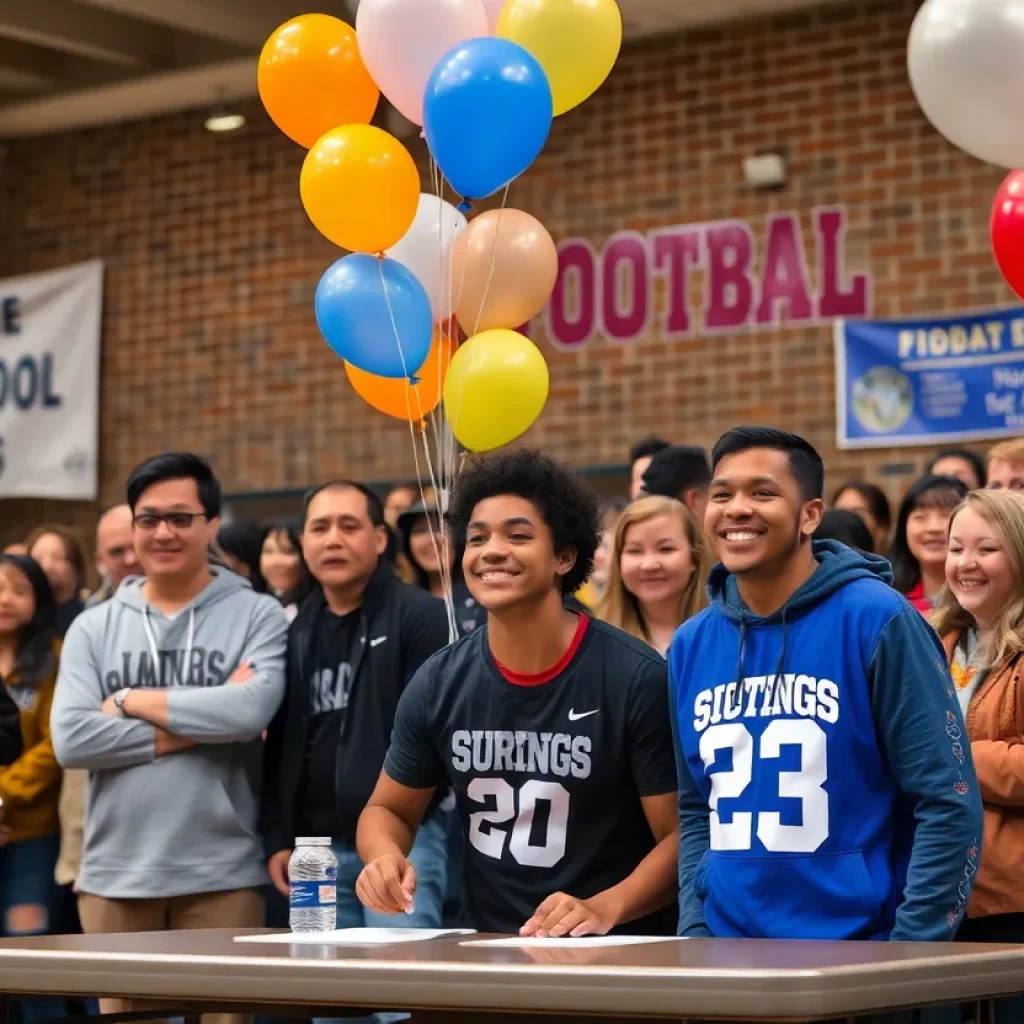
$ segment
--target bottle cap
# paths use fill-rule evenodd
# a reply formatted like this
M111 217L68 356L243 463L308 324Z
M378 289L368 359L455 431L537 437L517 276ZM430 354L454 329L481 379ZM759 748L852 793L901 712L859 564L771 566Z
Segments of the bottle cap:
M296 837L296 846L301 847L330 847L332 844L332 839L329 837Z

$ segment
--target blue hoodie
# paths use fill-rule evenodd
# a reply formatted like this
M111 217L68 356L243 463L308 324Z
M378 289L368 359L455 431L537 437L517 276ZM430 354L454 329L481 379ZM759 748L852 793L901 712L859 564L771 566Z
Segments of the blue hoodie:
M708 583L713 606L681 627L668 654L680 773L680 935L693 936L930 941L951 939L963 915L980 854L983 812L962 716L939 640L917 611L891 587L889 562L828 541L813 544L819 568L776 614L759 618L743 606L735 579L718 565Z

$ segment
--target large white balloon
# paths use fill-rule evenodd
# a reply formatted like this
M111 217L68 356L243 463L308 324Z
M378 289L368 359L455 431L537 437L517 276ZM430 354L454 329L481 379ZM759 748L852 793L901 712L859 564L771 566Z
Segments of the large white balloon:
M908 69L913 90L924 113L935 128L952 143L977 158L1012 169L1024 167L1024 0L926 0L913 22L908 45Z
M427 193L422 193L416 216L410 231L385 255L405 265L417 277L429 295L435 323L446 320L451 316L458 301L457 282L452 282L452 248L456 238L467 226L467 218L451 204Z
M481 0L361 0L356 14L356 27L360 54L371 75L383 93L406 118L418 125L423 123L423 104L427 82L441 58L461 42L489 35L487 14Z

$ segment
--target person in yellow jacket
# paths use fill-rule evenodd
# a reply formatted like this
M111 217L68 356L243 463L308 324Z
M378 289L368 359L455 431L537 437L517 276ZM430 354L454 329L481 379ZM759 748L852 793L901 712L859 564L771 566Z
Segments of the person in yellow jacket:
M0 934L9 937L44 934L50 930L50 917L56 913L58 895L54 875L59 845L58 803L62 773L51 743L49 721L60 651L53 629L54 599L44 571L28 556L3 554L0 558L0 676L4 690L18 708L23 747L21 755L0 770L0 797L3 811L0 852ZM64 1016L64 1003L58 1000L28 1000L21 1003L24 1024Z

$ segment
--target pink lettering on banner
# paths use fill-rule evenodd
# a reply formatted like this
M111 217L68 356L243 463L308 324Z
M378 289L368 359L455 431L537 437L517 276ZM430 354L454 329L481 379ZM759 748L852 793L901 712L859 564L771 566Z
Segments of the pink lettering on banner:
M555 290L545 312L548 336L558 348L574 349L587 342L593 334L597 322L596 254L588 242L579 238L563 243L559 248L559 267ZM568 309L570 285L575 300L573 309Z
M757 324L804 323L814 320L814 312L810 292L809 273L801 238L799 222L793 213L772 215L768 219L760 302L756 315ZM784 317L779 315L779 304L784 304L786 311Z
M689 267L699 267L701 260L701 243L703 228L678 226L658 231L652 236L654 269L665 276L668 307L663 322L663 332L667 338L687 336L691 330L691 319L689 303Z
M602 257L602 323L605 335L615 341L629 341L642 334L648 324L649 299L648 254L647 241L643 236L630 232L613 236L605 247Z
M818 310L820 319L835 319L847 317L864 317L868 315L870 306L870 276L863 273L853 275L852 285L848 291L842 291L842 279L844 275L845 210L841 208L823 208L814 211L813 217L818 240L818 276L820 292Z
M707 227L705 238L708 256L705 289L704 329L711 332L737 328L749 322L753 303L753 287L750 271L753 258L754 238L748 225L741 221L722 221Z
M846 274L845 261L846 210L841 207L813 210L817 291L810 272L797 212L774 213L765 218L763 249L758 270L754 234L749 222L738 220L664 227L645 235L630 231L613 234L599 256L586 239L570 239L559 246L559 274L553 296L545 312L546 335L555 347L575 351L599 332L616 343L633 340L644 334L655 314L654 276L662 278L665 308L658 321L664 338L823 323L842 317L865 317L871 314L872 281L869 272ZM690 305L692 271L703 273L704 307L700 319Z

